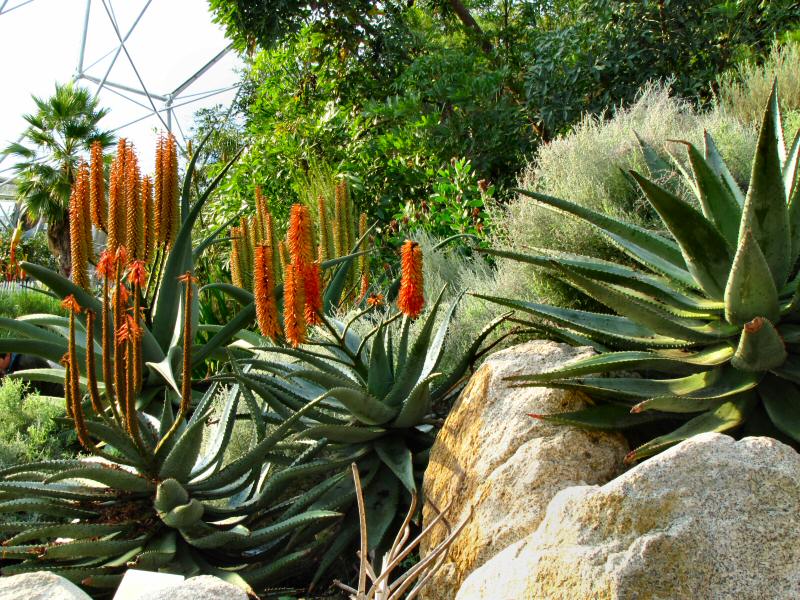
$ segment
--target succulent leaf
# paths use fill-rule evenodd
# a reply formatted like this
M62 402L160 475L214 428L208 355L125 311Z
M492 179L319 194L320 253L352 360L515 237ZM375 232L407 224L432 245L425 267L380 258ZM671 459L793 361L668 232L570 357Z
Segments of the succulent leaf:
M786 347L780 335L770 321L761 317L757 317L744 325L736 352L731 360L731 365L742 371L757 373L773 369L783 364L787 357Z
M786 192L784 188L780 147L781 143L776 134L780 127L777 105L776 90L774 86L765 111L752 168L750 183L743 211L739 237L743 237L747 229L751 230L769 265L776 287L780 289L787 280L792 267L791 258L791 236L786 199Z
M635 172L631 172L649 201L677 241L688 269L695 281L710 298L718 300L722 299L732 260L732 254L726 241L716 227L693 208L670 192L643 177Z
M741 326L759 316L763 316L773 322L777 322L779 318L778 293L766 260L750 230L745 228L730 272L725 291L725 317L728 322Z
M796 441L800 441L800 390L795 385L779 379L772 375L767 375L762 382L758 389L758 393L773 424L781 431Z

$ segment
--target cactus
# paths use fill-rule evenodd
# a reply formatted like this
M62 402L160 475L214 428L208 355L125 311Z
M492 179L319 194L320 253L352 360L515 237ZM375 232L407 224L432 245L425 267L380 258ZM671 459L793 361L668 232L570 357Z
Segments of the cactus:
M593 345L602 354L575 362L552 372L513 378L515 383L582 390L602 401L595 406L573 413L535 416L548 420L588 427L627 428L665 419L685 421L677 429L647 442L629 454L628 461L642 459L691 436L708 431L737 431L772 435L796 444L800 442L800 291L797 265L800 254L800 182L798 178L800 136L796 136L788 152L785 146L775 86L764 111L747 195L740 190L721 158L709 133L705 136L705 153L685 142L691 174L679 166L698 199L695 207L636 172L630 174L660 217L669 236L649 231L560 199L529 191L519 191L547 207L593 223L640 266L636 268L566 253L542 251L533 256L491 249L487 252L539 266L618 313L594 313L489 296L478 296L535 316L538 327L573 343ZM641 376L600 377L599 373L642 370ZM652 163L656 152L642 143L646 158Z

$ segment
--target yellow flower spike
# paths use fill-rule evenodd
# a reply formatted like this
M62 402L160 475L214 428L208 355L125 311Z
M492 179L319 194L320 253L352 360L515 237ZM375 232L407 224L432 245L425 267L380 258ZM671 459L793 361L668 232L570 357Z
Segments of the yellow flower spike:
M84 289L89 289L88 265L84 220L88 216L83 202L86 198L85 189L85 180L80 177L73 184L70 197L69 208L70 249L71 259L71 279L75 284Z
M93 224L100 230L107 232L107 215L108 209L105 194L104 163L103 150L102 144L99 140L92 143L90 154L91 159L90 180L90 193L91 215Z
M263 243L256 246L254 265L254 295L257 320L261 334L276 341L280 337L281 333L275 296L275 282L272 264L272 256L271 249L267 244Z
M232 283L239 288L244 288L240 267L241 257L241 253L240 228L236 227L230 228L231 246L230 269Z
M331 242L329 228L330 226L327 211L327 203L323 195L319 195L317 200L318 216L319 239L318 252L318 261L323 262L331 257L329 246Z

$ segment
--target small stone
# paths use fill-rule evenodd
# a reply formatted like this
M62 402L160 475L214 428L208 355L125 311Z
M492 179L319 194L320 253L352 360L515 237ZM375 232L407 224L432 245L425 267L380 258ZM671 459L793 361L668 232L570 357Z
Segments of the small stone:
M137 600L142 597L143 590L147 590L147 594L153 594L159 590L175 586L183 582L185 576L174 574L164 573L134 569L129 569L125 573L115 593L113 600Z
M0 600L91 600L91 597L70 581L53 573L45 571L28 573L0 578Z
M490 357L473 376L448 416L431 451L430 463L424 477L424 496L441 509L452 500L448 518L452 524L460 523L473 507L473 516L450 548L447 560L422 592L424 600L452 600L466 576L498 552L536 529L551 498L564 487L587 483L605 483L623 470L623 459L628 448L622 436L550 424L530 417L528 413L554 413L582 409L589 403L582 393L538 387L513 387L507 377L549 371L594 353L589 347L578 348L549 341L534 341L507 349ZM444 527L436 527L424 541L421 550L423 556L447 535ZM434 517L429 505L423 512L424 525Z

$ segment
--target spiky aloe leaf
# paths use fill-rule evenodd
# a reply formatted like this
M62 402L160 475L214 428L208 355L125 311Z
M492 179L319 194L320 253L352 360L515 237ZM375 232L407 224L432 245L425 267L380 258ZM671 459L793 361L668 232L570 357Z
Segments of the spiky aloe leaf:
M199 450L202 442L205 419L199 419L185 428L179 435L173 447L164 453L163 457L155 456L162 459L159 475L162 479L173 478L179 481L185 481L188 477L197 460Z
M722 299L732 260L732 254L727 243L718 230L692 207L670 192L643 177L635 172L631 172L633 176L648 199L678 243L688 269L697 284L712 299Z
M94 557L106 557L124 553L142 547L146 541L146 537L143 536L127 540L107 539L67 542L46 547L42 557L48 559L72 559Z
M373 336L368 373L367 388L368 392L377 398L381 398L385 397L394 382L393 374L385 346L385 339L383 333L386 326L382 323L378 330Z
M445 285L440 292L404 361L402 367L398 366L396 379L392 387L386 395L384 401L386 405L395 408L399 407L420 380L428 362L428 353L431 343L431 338L437 314L441 304L446 287ZM405 335L406 322L403 326ZM401 347L404 341L401 336Z
M335 443L360 443L370 441L378 438L386 433L386 429L379 427L371 427L348 425L318 425L307 428L302 435L313 439L320 439L324 438Z
M549 249L533 248L535 255L492 249L480 250L486 253L534 265L552 271L554 261L587 277L643 293L671 308L696 318L712 317L724 313L724 303L707 299L697 295L678 290L666 279L626 266L607 261Z
M632 414L629 407L612 404L602 404L592 406L572 412L549 414L535 414L530 416L544 421L583 428L607 430L626 429L666 418L669 416L655 413Z
M193 526L199 523L204 513L204 505L196 499L192 498L188 503L175 507L164 513L158 513L161 520L169 527L182 530Z
M656 179L661 179L671 173L671 169L669 163L663 159L653 147L642 139L636 132L633 133L641 150L651 178ZM623 174L627 175L627 172L623 171Z
M714 410L698 415L680 427L668 434L658 437L639 447L627 455L626 462L632 462L637 461L657 453L670 446L699 434L709 432L721 432L728 431L742 424L747 414L752 408L755 398L755 393L744 393L724 403Z
M559 369L542 373L509 377L508 381L521 382L537 382L542 383L555 379L561 379L590 374L639 369L652 370L670 369L680 365L703 366L717 366L725 363L734 355L734 349L730 344L722 343L697 352L677 351L665 351L657 352L635 351L608 352L577 360Z
M394 474L402 483L407 490L411 493L415 493L416 489L413 473L412 455L404 440L400 437L395 435L383 437L374 443L375 451L383 462Z
M400 483L396 476L389 470L384 468L380 470L377 476L369 484L364 492L364 500L367 524L368 550L371 552L377 549L385 538L397 516L398 509L400 502Z
M419 382L412 390L404 402L398 415L392 423L392 427L401 428L413 427L421 423L430 410L431 399L430 386L431 382L441 376L441 373L432 373L426 378Z
M760 374L742 371L729 367L717 368L683 377L668 379L651 379L632 377L588 377L571 379L551 380L544 382L523 383L518 385L523 387L531 385L581 390L596 397L608 398L620 402L624 400L641 400L662 396L679 396L698 399L711 398L719 398L741 393L757 386L760 379Z
M152 491L156 488L153 482L138 474L130 472L116 465L106 465L102 463L91 463L87 462L77 468L63 470L49 477L45 482L53 482L68 479L86 479L97 482L112 488L130 492L137 492L142 493Z
M758 388L758 393L771 420L778 429L796 441L800 441L800 391L796 385L779 379L772 375L767 375Z
M776 88L774 85L765 111L752 168L750 183L745 203L740 226L740 237L744 236L746 230L750 229L763 253L775 282L776 288L780 289L787 280L792 267L791 258L792 245L785 191L783 182L782 163L776 131L781 127L778 121Z
M696 282L686 268L686 264L678 246L672 241L657 235L643 228L621 221L571 202L527 190L515 189L514 191L534 199L546 206L567 212L593 225L602 231L635 260L660 272L688 287L696 288Z
M658 305L641 301L607 284L597 282L553 261L553 267L559 274L559 278L607 306L619 314L649 329L657 334L687 342L699 342L719 339L718 326L716 330L708 325L699 326L693 321L679 319L663 310Z
M635 405L631 408L631 413L641 413L647 411L660 411L666 413L692 413L705 412L710 410L714 410L726 401L726 397L698 398L675 396L662 396L648 399Z
M192 357L192 367L200 365L213 353L227 344L236 337L239 331L248 327L255 320L255 305L251 303L243 308L227 323L219 330L205 343L193 350Z
M79 508L72 502L51 498L45 498L32 495L26 497L0 501L0 514L5 513L28 513L66 518L95 518L98 514L93 510Z
M795 265L800 255L800 180L798 164L800 164L800 130L798 130L791 148L791 150L783 169L784 177L784 185L787 196L788 210L788 214L791 236L791 262Z
M230 542L232 548L251 548L256 547L304 526L312 522L327 520L336 519L342 516L339 512L320 510L312 510L280 521L259 529L252 531L247 537L241 537Z
M772 369L782 365L786 359L787 353L785 345L778 332L770 321L761 317L757 317L744 325L736 352L730 362L737 370L758 373Z
M711 135L706 131L704 131L704 152L706 161L714 172L722 181L730 192L740 207L744 205L745 201L745 196L730 172L721 156Z
M103 536L124 531L136 524L130 522L124 523L65 523L45 525L41 526L37 523L28 522L26 530L4 541L4 545L13 546L37 540L63 538L82 539Z
M742 325L760 316L768 319L772 322L778 322L779 316L778 293L766 260L749 228L744 230L729 276L725 292L726 320L730 323Z
M397 415L398 410L382 402L364 390L347 387L336 387L326 392L329 396L337 400L349 410L356 419L368 425L381 425L390 421Z
M651 330L625 317L564 308L479 294L473 296L522 311L585 334L595 339L621 347L646 349L655 348L678 348L690 345L685 340L657 335Z
M691 166L693 171L702 210L705 217L714 224L731 247L735 247L738 242L739 227L742 209L731 190L723 182L710 165L694 145L685 141Z
M66 338L62 336L27 321L18 319L0 318L0 329L8 331L14 331L27 338L59 345L66 344Z
M177 532L173 531L166 531L164 534L156 536L146 544L142 552L136 556L131 565L131 568L143 570L157 571L174 560L177 550Z

